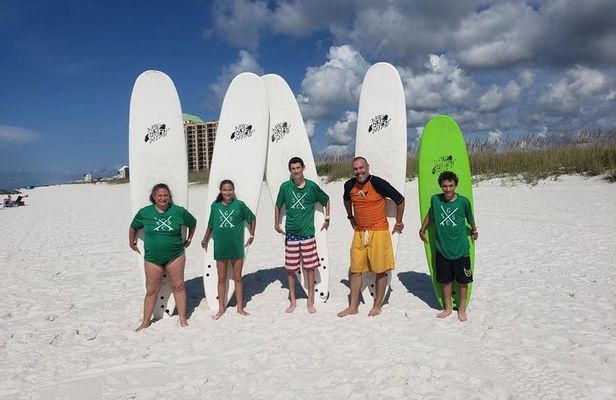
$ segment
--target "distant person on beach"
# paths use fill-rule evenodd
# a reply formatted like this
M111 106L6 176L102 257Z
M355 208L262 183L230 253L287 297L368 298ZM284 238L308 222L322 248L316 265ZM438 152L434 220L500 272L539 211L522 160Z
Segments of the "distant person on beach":
M315 270L321 265L315 237L314 214L314 207L318 201L325 209L325 220L320 229L328 229L330 219L330 209L329 196L314 182L304 177L305 164L300 157L292 157L287 164L290 172L290 179L282 184L279 189L275 206L274 229L285 236L285 267L287 274L290 304L284 312L291 313L296 307L295 284L295 274L299 269L301 264L306 275L307 287L307 311L314 314L316 310L314 305L315 287ZM286 219L284 231L281 226L281 212L284 204L286 211Z
M401 233L404 227L402 221L405 205L404 196L385 180L377 176L370 175L368 161L363 157L357 157L352 161L353 177L345 183L343 199L348 218L354 231L350 252L350 303L348 307L337 314L339 318L358 313L359 300L362 281L362 273L367 272L375 273L375 293L373 305L368 315L375 316L380 314L387 284L387 272L394 269L395 263L389 224L386 213L386 199L390 198L397 206L396 211L396 222L392 231Z
M458 307L458 320L467 321L466 307L467 285L473 281L472 277L470 259L470 247L467 237L466 221L471 225L470 235L473 241L478 239L478 233L470 202L466 197L456 193L458 178L456 174L450 171L440 173L438 180L442 193L432 196L428 213L425 218L419 231L420 239L427 243L426 230L430 224L434 224L436 235L436 280L443 286L444 302L444 310L438 314L436 318L445 318L452 313L452 283L455 279L460 287L460 303Z
M233 269L233 278L235 285L236 311L245 317L250 314L244 310L242 271L245 254L244 247L252 244L254 239L256 223L255 214L240 200L236 199L234 183L230 180L224 180L220 183L218 196L211 206L208 224L204 237L201 243L202 247L207 250L210 239L214 237L214 258L217 264L218 283L218 297L219 309L213 318L217 320L226 312L225 295L227 280L227 266L230 262ZM244 243L244 222L249 224L249 239Z
M188 325L186 317L186 294L184 288L185 248L190 245L196 226L196 219L184 208L173 203L171 192L167 184L159 183L152 188L149 200L152 204L139 210L132 222L129 229L129 245L133 251L140 253L137 243L136 235L138 230L144 229L144 266L146 281L146 292L144 300L143 321L135 331L139 331L150 326L152 314L164 275L166 274L176 302L180 325L184 327ZM186 239L182 239L181 226L188 226L188 235Z
M4 206L7 207L11 207L12 205L12 198L10 194L7 194L7 195L4 200Z

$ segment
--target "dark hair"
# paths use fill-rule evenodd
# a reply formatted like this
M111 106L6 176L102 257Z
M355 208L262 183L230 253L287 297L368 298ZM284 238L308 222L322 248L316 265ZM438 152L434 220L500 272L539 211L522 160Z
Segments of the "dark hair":
M358 160L363 160L367 165L368 163L365 157L361 156L359 156L355 157L352 161L352 163L353 163Z
M304 162L300 157L293 157L289 160L288 165L288 169L290 170L292 164L295 164L299 163L303 169L305 167Z
M454 172L450 171L444 171L439 175L438 179L439 187L442 183L442 181L449 180L449 181L453 180L454 181L456 186L458 185L458 178L456 174Z
M163 189L167 190L169 193L169 203L173 205L172 195L168 185L167 185L163 183L160 183L153 186L149 199L152 204L155 204L154 195L158 190Z
M221 191L223 186L226 184L230 184L233 188L234 190L234 185L233 181L229 180L230 179L226 179L222 181L221 182L219 186L219 191ZM216 199L216 202L222 202L223 198L221 193L219 193Z

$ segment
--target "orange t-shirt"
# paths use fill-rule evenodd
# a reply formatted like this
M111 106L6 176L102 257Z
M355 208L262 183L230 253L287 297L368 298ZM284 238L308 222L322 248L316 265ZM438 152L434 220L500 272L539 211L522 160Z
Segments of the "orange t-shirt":
M405 199L402 195L386 181L376 176L370 176L366 182L361 184L354 178L348 181L345 186L344 200L352 202L356 226L355 231L374 230L388 230L389 228L386 212L386 197L391 198L396 204L400 204ZM378 190L373 186L373 182L377 186Z

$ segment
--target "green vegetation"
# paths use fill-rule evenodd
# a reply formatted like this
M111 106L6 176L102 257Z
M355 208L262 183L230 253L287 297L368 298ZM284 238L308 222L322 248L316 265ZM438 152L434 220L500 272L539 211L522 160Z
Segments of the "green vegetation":
M578 174L589 176L603 175L609 182L616 182L616 129L593 132L582 132L575 137L525 137L514 141L484 142L475 141L467 144L473 177L476 181L494 178L508 178L533 184L540 180L550 178L556 179L559 175ZM351 156L342 156L335 159L317 159L317 169L320 176L327 176L329 181L348 179L351 175ZM417 175L417 150L413 149L408 153L407 170L407 179L414 179Z
M474 181L486 180L493 178L504 178L521 181L533 184L542 179L555 179L564 174L577 174L589 176L604 176L607 181L616 183L616 128L594 132L582 132L575 137L526 137L513 141L484 142L474 141L467 144ZM330 181L345 180L352 176L351 165L352 155L343 155L334 157L320 158L316 159L318 175ZM411 149L408 154L407 169L407 179L411 180L417 177L417 149ZM208 184L209 170L195 172L189 172L189 182L195 184ZM110 183L126 183L127 179L110 181Z

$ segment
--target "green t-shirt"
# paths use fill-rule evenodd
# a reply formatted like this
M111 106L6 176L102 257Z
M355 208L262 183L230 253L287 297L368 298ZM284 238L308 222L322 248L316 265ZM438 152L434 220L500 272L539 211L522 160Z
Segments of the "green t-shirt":
M137 212L130 226L135 230L144 229L144 260L160 265L164 265L170 261L180 256L184 253L184 241L182 237L181 226L184 225L190 228L196 227L196 219L183 207L171 204L165 212L161 213L152 205L144 207Z
M240 200L234 199L228 206L221 202L214 202L211 206L208 227L212 232L212 237L214 244L214 260L224 260L239 259L244 257L244 222L251 223L255 218L253 212Z
M467 198L459 194L456 195L456 199L451 202L446 201L443 194L436 194L431 199L429 212L431 224L434 224L436 231L436 250L440 252L446 259L453 260L469 255L469 246L466 223L471 224L474 222L474 218L470 202Z
M276 207L281 209L283 204L286 205L286 217L285 230L289 233L300 236L315 236L314 217L314 204L317 202L324 206L329 202L329 196L313 181L306 179L304 187L300 189L295 184L292 179L281 184L276 201Z

